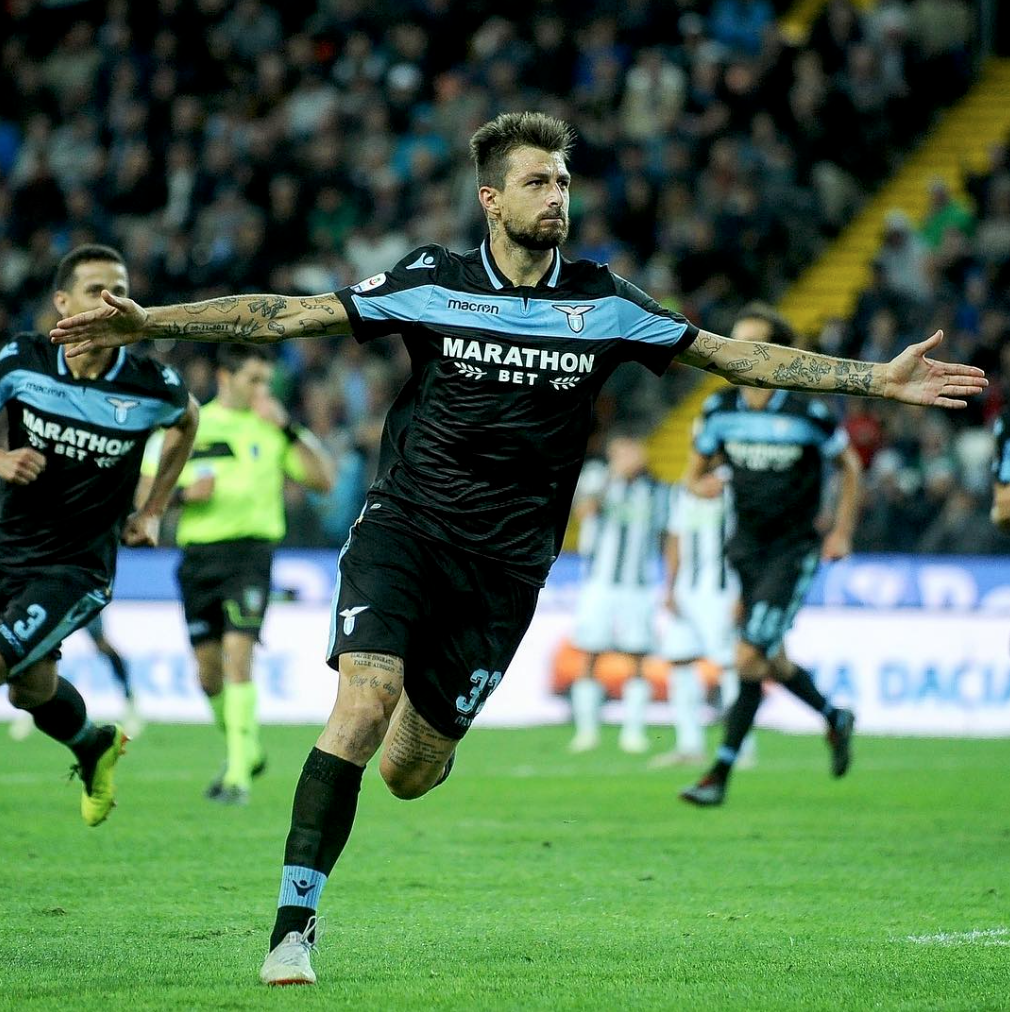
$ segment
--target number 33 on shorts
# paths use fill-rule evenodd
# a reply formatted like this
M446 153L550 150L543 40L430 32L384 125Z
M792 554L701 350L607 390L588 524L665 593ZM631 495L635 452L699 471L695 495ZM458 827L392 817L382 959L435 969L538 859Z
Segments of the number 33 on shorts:
M472 673L470 680L473 686L468 697L464 695L459 695L456 700L456 706L459 713L470 716L476 716L483 707L488 696L495 690L502 679L503 674L500 670L491 673L483 669L478 669Z

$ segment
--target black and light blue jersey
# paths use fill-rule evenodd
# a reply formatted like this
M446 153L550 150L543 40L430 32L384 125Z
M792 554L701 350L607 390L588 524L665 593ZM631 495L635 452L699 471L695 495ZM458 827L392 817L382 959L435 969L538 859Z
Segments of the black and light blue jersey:
M391 270L338 293L359 342L393 333L401 334L412 362L412 375L387 414L377 477L366 516L481 554L521 579L541 584L559 550L590 430L593 404L604 382L621 362L638 361L659 375L698 335L695 327L598 263L565 260L556 249L550 268L536 286L515 287L496 267L487 242L462 256L435 245L415 250Z
M724 456L731 469L736 526L735 542L783 538L815 538L814 521L821 505L826 461L835 461L848 445L848 435L821 401L786 391L776 390L762 409L749 408L741 391L730 389L713 394L705 404L694 438L695 449L704 456Z
M64 351L37 334L19 334L0 350L0 407L7 408L9 449L32 447L47 459L41 475L27 486L0 482L0 569L34 569L60 564L93 570L100 578L112 578L121 527L132 506L146 440L153 428L176 424L186 409L188 395L184 384L172 369L119 349L105 374L95 379L75 379L67 364Z
M1005 484L1010 483L1010 410L999 417L994 424L995 451L992 466L992 475L994 483Z

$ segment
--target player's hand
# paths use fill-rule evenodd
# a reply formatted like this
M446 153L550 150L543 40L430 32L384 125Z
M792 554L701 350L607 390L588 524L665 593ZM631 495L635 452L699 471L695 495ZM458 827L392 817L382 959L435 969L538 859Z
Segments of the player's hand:
M133 512L128 518L124 526L121 540L125 545L133 547L157 547L161 520L159 516L141 511Z
M927 353L936 348L943 340L943 332L939 330L928 339L908 347L886 365L883 396L906 403L951 408L964 408L968 404L963 398L981 393L988 384L981 368L937 361L926 357Z
M144 329L148 316L147 310L131 299L113 295L104 289L101 294L104 306L60 320L50 332L50 338L53 343L67 345L66 356L71 358L96 349L115 347L136 343L145 336Z
M215 489L216 480L214 474L204 474L183 490L182 499L185 504L208 502L212 497Z
M713 499L718 498L722 495L725 484L724 480L714 472L708 472L691 482L689 491L700 498Z
M27 485L36 480L45 468L47 463L44 455L29 447L24 447L11 451L0 451L0 478L13 484Z
M847 534L843 534L836 530L832 530L827 535L822 545L821 558L827 561L837 561L850 555L852 551L851 539Z
M277 399L266 393L254 398L251 406L254 412L265 421L283 429L290 421L289 413Z

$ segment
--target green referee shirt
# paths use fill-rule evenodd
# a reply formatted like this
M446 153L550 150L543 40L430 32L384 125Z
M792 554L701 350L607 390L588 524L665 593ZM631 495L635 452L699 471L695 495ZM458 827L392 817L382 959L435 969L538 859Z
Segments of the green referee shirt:
M179 485L186 487L205 475L212 474L215 480L213 494L207 502L184 504L175 536L179 545L204 544L243 538L256 538L279 543L285 532L283 489L285 475L299 482L305 481L306 473L296 449L276 426L264 420L253 411L229 409L214 400L201 408L198 430L191 456L180 477Z

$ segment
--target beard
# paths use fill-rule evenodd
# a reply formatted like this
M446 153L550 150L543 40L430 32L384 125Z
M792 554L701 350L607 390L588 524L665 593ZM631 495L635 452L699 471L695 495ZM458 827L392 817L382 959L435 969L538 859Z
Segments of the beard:
M564 243L568 237L569 225L567 216L555 218L549 217L541 217L531 224L524 225L508 220L503 220L502 225L506 235L514 244L529 250L544 251ZM541 223L545 220L550 221L554 227L544 228Z

